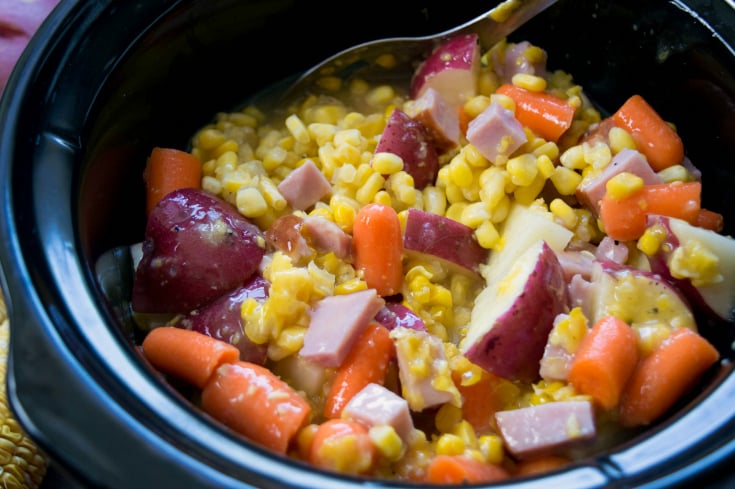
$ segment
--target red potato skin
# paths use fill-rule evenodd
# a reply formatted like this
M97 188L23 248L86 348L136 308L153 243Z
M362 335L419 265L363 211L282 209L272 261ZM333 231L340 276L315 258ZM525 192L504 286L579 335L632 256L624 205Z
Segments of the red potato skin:
M245 218L231 205L203 191L194 189L182 189L168 194L153 210L148 218L143 245L143 256L137 268L132 291L132 306L134 311L141 313L186 313L209 303L244 283L256 272L265 252L265 238L261 230Z
M241 360L263 365L267 356L267 344L258 345L252 342L244 332L241 310L242 303L247 298L253 298L257 300L265 300L268 296L269 284L260 274L254 274L246 283L212 302L199 309L192 311L177 322L175 326L195 331L226 342L238 348Z
M425 127L400 109L395 109L391 115L376 147L375 152L387 152L395 154L401 157L404 163L403 170L413 177L415 187L420 190L434 183L439 170L439 161L436 149L432 143L429 133Z
M458 266L462 269L473 274L479 274L479 265L486 262L489 254L488 250L481 247L475 238L473 229L450 218L410 207L406 221L403 240L404 250L432 255Z
M495 322L480 340L466 349L465 356L472 362L501 377L512 380L531 382L539 378L540 361L543 355L548 336L553 326L554 318L566 308L568 301L566 284L560 262L552 249L544 242L532 273L527 281L521 294L508 311Z
M432 53L417 69L411 81L410 94L412 99L418 98L429 85L435 88L451 106L459 106L476 93L476 76L480 66L480 55L479 36L475 33L456 36L446 41L435 49ZM438 76L444 76L452 74L452 82L435 83Z

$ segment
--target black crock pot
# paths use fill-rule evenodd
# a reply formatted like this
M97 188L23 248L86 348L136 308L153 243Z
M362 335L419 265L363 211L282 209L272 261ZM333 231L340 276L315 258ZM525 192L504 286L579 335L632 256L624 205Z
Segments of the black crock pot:
M0 179L2 203L0 214L2 284L13 325L8 384L10 401L18 420L76 486L120 488L365 487L359 480L323 473L275 456L235 436L200 413L142 363L125 325L105 298L95 277L94 262L108 248L141 240L144 221L142 170L145 157L153 145L185 147L191 134L218 112L238 106L250 95L350 45L378 37L427 35L469 20L488 8L488 2L401 2L374 0L366 5L336 5L326 2L286 0L62 0L31 42L12 77L0 105ZM735 7L730 1L563 0L512 36L512 40L527 39L548 50L550 67L568 70L603 109L619 106L631 93L640 93L679 128L690 158L704 172L704 205L727 216L725 233L733 234L735 223L732 192L735 182ZM702 324L719 348L724 361L672 415L637 438L606 453L537 479L525 479L501 486L517 488L688 487L731 487L735 480L730 474L735 457L735 376L732 372L733 324Z

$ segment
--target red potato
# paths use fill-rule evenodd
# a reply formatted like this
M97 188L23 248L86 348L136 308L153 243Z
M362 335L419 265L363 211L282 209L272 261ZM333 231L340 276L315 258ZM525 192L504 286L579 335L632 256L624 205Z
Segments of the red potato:
M567 305L567 291L562 268L556 255L545 241L538 240L519 256L513 263L506 267L508 272L505 276L489 284L475 300L468 331L459 346L468 359L492 373L510 380L533 381L539 377L540 362L556 316L564 311Z
M0 94L1 94L17 62L30 40L47 16L59 2L59 0L27 0L23 1L11 0L0 1Z
M176 324L177 327L192 330L224 341L237 347L240 352L240 360L261 364L265 362L267 354L267 344L258 345L252 342L245 333L241 312L242 303L247 298L253 298L257 300L265 300L268 296L269 283L260 274L254 274L246 283L212 302L183 316Z
M392 153L401 157L403 161L403 169L414 178L414 186L418 189L422 189L427 186L434 183L439 169L439 162L436 150L425 127L400 109L395 109L392 113L376 146L375 153L385 152Z
M504 245L491 253L486 267L480 270L489 285L505 276L512 265L524 251L537 241L544 240L551 249L558 253L563 252L573 235L571 231L554 221L550 214L541 210L514 202L500 231Z
M182 189L168 194L153 210L148 218L143 246L143 255L137 268L132 291L132 307L136 313L186 313L211 302L243 284L256 272L265 252L265 238L260 229L245 218L231 205L200 190L192 189Z
M415 313L410 309L399 302L386 302L382 309L375 315L375 320L385 326L388 330L392 330L398 327L403 327L420 331L426 331L426 326L423 320Z
M694 305L717 318L735 322L735 239L719 234L714 231L695 226L679 219L657 215L649 215L647 225L663 235L664 239L656 254L650 258L651 269L665 277L673 279Z
M450 218L414 208L410 208L407 215L404 232L403 241L404 250L408 253L419 253L433 256L466 272L479 273L480 266L487 261L489 253L487 249L481 247L478 243L472 228Z
M481 61L481 53L478 34L463 34L448 39L438 46L427 59L423 61L414 74L411 81L410 94L412 99L418 99L430 86L438 91L450 106L456 107L461 105L477 93L477 82Z
M593 264L591 283L592 296L589 321L592 325L605 316L614 316L634 327L650 324L664 324L674 328L685 327L696 331L697 327L689 304L680 291L658 274L605 260L600 260Z

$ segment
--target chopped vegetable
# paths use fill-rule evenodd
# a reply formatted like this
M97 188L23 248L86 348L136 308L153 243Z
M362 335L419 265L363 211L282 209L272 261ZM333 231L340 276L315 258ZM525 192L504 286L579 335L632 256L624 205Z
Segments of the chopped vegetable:
M582 340L570 366L568 381L582 394L590 395L602 409L609 410L617 406L624 388L638 361L638 355L637 336L631 327L623 321L613 316L605 316L599 320Z
M684 157L684 150L682 141L674 129L664 121L661 117L642 96L637 94L630 97L613 115L615 125L628 131L635 141L637 149L644 154L655 171L660 171L674 165L681 163Z
M426 481L435 484L467 484L484 483L500 481L510 478L508 472L500 466L480 461L464 455L437 455L431 461L428 467Z
M691 388L701 375L719 359L719 352L703 337L691 329L681 328L675 331L638 365L624 391L620 407L620 423L624 426L633 427L651 424L662 416Z
M201 188L202 166L198 159L190 153L174 148L163 148L155 147L148 158L144 172L144 178L146 185L146 206L148 215L163 197L172 191L184 188Z
M556 142L570 128L576 109L566 101L550 93L533 91L510 84L503 84L495 92L507 96L514 100L516 106L515 113L516 118L524 125L545 139Z
M341 419L330 419L319 425L314 435L309 452L309 462L315 466L321 468L349 474L365 474L374 466L376 455L376 449L367 428L356 421Z
M355 250L355 261L356 269L360 271L369 287L377 290L380 296L390 296L400 292L403 281L402 258L403 253L401 228L397 213L392 207L380 204L368 204L360 209L355 219L353 234Z
M232 363L239 359L240 352L236 347L228 343L198 332L169 326L163 326L154 329L146 336L142 344L142 349L145 356L156 368L163 372L170 374L199 388L204 388L218 367L225 363Z
M338 369L326 399L324 413L327 418L334 418L339 417L344 407L354 395L370 383L383 384L386 376L391 359L395 357L395 349L388 329L376 322L372 322L366 328L351 349L348 355Z

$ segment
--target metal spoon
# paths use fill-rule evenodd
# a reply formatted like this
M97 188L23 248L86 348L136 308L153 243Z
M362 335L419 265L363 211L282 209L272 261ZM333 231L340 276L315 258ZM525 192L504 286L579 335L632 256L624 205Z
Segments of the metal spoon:
M440 42L455 35L471 33L478 34L481 46L487 50L558 0L505 0L487 12L482 14L466 23L437 34L421 37L391 38L372 41L357 45L340 52L325 60L305 72L281 93L280 100L285 101L308 92L315 84L326 77L336 77L346 80L356 75L373 82L377 80L407 83L416 67ZM386 55L391 55L395 62L388 67L380 61Z

